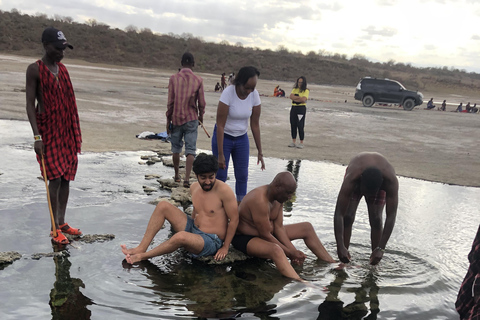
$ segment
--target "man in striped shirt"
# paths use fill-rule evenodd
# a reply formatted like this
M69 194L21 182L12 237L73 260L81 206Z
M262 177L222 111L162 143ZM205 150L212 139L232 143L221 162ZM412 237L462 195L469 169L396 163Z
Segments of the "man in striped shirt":
M196 152L196 143L197 139L199 122L203 122L203 117L206 105L204 94L203 79L193 73L192 69L194 66L194 58L191 53L187 52L183 54L181 62L182 68L179 72L170 77L168 89L168 99L166 116L167 118L167 133L171 135L171 148L175 174L174 178L176 182L181 182L179 171L180 154L185 142L186 170L183 187L190 187L189 179Z

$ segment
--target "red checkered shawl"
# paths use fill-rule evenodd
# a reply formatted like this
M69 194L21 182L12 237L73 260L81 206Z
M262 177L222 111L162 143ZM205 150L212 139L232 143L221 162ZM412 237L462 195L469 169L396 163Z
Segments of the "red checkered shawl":
M77 155L81 150L82 139L76 102L73 87L66 67L61 63L57 63L58 67L58 76L53 75L42 60L38 60L40 83L44 109L44 113L39 113L37 108L37 125L45 147L45 162L47 177L50 180L62 177L68 180L74 180L78 162ZM41 159L37 154L37 159L41 165Z

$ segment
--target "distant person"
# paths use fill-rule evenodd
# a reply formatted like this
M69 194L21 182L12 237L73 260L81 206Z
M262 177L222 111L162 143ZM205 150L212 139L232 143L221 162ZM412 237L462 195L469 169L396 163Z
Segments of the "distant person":
M309 93L309 89L307 89L307 82L305 77L301 75L297 80L293 89L290 95L290 99L292 100L292 105L290 113L290 120L292 143L289 144L288 147L296 147L301 149L304 148L304 132L306 112L306 103L308 99ZM297 130L299 135L300 141L298 145L296 144Z
M273 260L280 273L287 277L300 280L299 276L294 269L287 258L297 265L303 265L306 255L292 244L291 240L302 239L310 250L320 259L331 263L335 262L323 246L310 222L304 222L287 225L283 225L283 203L291 198L297 187L294 176L289 172L280 172L270 184L255 188L246 195L239 206L239 223L232 243L235 248L251 256Z
M394 169L384 156L378 153L362 152L353 158L348 165L344 179L337 200L334 216L334 228L337 245L337 251L339 259L346 264L352 259L348 250L352 231L352 227L358 205L362 197L364 197L368 208L369 220L371 228L371 245L372 253L370 257L370 264L375 265L382 259L386 246L394 227L396 218L398 203L398 192L399 184ZM386 204L386 218L384 226L382 226L382 211Z
M230 244L238 224L238 216L237 205L232 189L224 182L216 180L216 172L218 168L217 159L212 155L201 153L196 157L193 166L193 170L198 180L192 184L190 189L194 209L190 217L173 205L165 201L158 203L149 221L144 235L140 243L137 247L129 249L123 244L121 248L126 257L126 261L131 264L157 256L173 252L179 248L183 248L189 252L195 257L212 256L217 260L223 260L228 253ZM163 226L166 219L176 233L170 238L149 251L147 249L158 232Z
M273 93L274 97L276 97L278 96L279 89L279 85L277 85L274 89L274 95Z
M217 109L216 122L212 139L212 152L218 158L219 164L219 169L217 177L220 181L226 181L228 173L229 162L231 157L234 164L235 184L235 192L237 197L237 201L240 202L246 194L247 188L249 160L249 139L247 134L249 121L254 140L258 151L257 160L257 164L261 163L261 169L265 170L265 165L262 152L260 129L261 100L258 91L255 89L260 73L255 67L249 66L240 69L233 85L228 87L222 92Z
M471 112L472 106L471 108L470 103L469 101L465 107L466 112L469 113Z
M463 103L461 103L456 107L458 108L454 111L452 112L463 112Z
M181 71L170 77L168 88L168 97L166 117L167 119L167 134L171 134L170 138L173 164L175 173L174 178L175 182L181 183L179 171L180 154L185 142L185 154L186 158L185 175L183 185L187 189L190 185L190 177L192 166L196 153L196 145L199 121L203 123L203 116L205 112L205 103L203 79L193 73L192 69L194 66L194 58L191 53L187 52L182 55L181 63L182 67Z
M41 59L29 65L26 72L26 110L34 137L34 148L42 175L49 180L49 193L57 234L55 238L51 232L52 240L58 244L69 244L68 240L63 233L74 235L82 235L80 229L74 228L64 221L70 188L69 183L74 180L77 171L78 161L77 155L81 150L82 138L74 90L66 67L60 62L64 57L64 51L67 47L73 50L73 46L69 44L63 32L52 27L47 27L42 34L42 42L45 53ZM44 159L45 167L45 174L42 168L42 159Z
M471 110L472 113L478 113L479 110L477 106L476 108L476 103L475 103Z
M440 108L439 107L439 111L446 111L446 100L444 100Z
M279 89L278 96L279 97L285 97L285 91L283 89Z
M217 82L214 89L215 91L216 92L217 92L221 90L221 86L219 82Z
M436 107L433 103L433 98L432 98L428 101L427 106L425 109L426 110L431 110L435 108Z
M480 226L479 226L469 254L468 253L469 266L468 270L460 287L455 305L456 309L460 316L460 320L476 320L480 319Z
M229 77L228 81L228 85L233 85L234 83L235 78L235 74L234 72L230 74Z
M226 85L226 80L225 73L222 73L221 78L221 87L222 91L225 89Z

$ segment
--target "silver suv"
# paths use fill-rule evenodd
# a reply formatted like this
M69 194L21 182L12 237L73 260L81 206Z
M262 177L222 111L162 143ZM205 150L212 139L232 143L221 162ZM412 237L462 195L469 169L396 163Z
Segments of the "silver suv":
M361 79L356 88L354 98L361 101L365 107L370 107L377 102L386 103L393 103L402 105L404 109L410 111L416 106L423 104L423 94L420 92L407 90L402 84L397 81L388 79L381 79L366 77Z

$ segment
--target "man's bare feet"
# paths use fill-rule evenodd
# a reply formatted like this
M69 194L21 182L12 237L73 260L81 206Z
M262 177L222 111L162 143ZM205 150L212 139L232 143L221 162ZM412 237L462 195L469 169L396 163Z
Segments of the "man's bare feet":
M145 252L141 250L137 247L129 249L125 246L127 245L122 244L121 247L122 253L126 254L124 255L131 254L135 254L142 253Z

